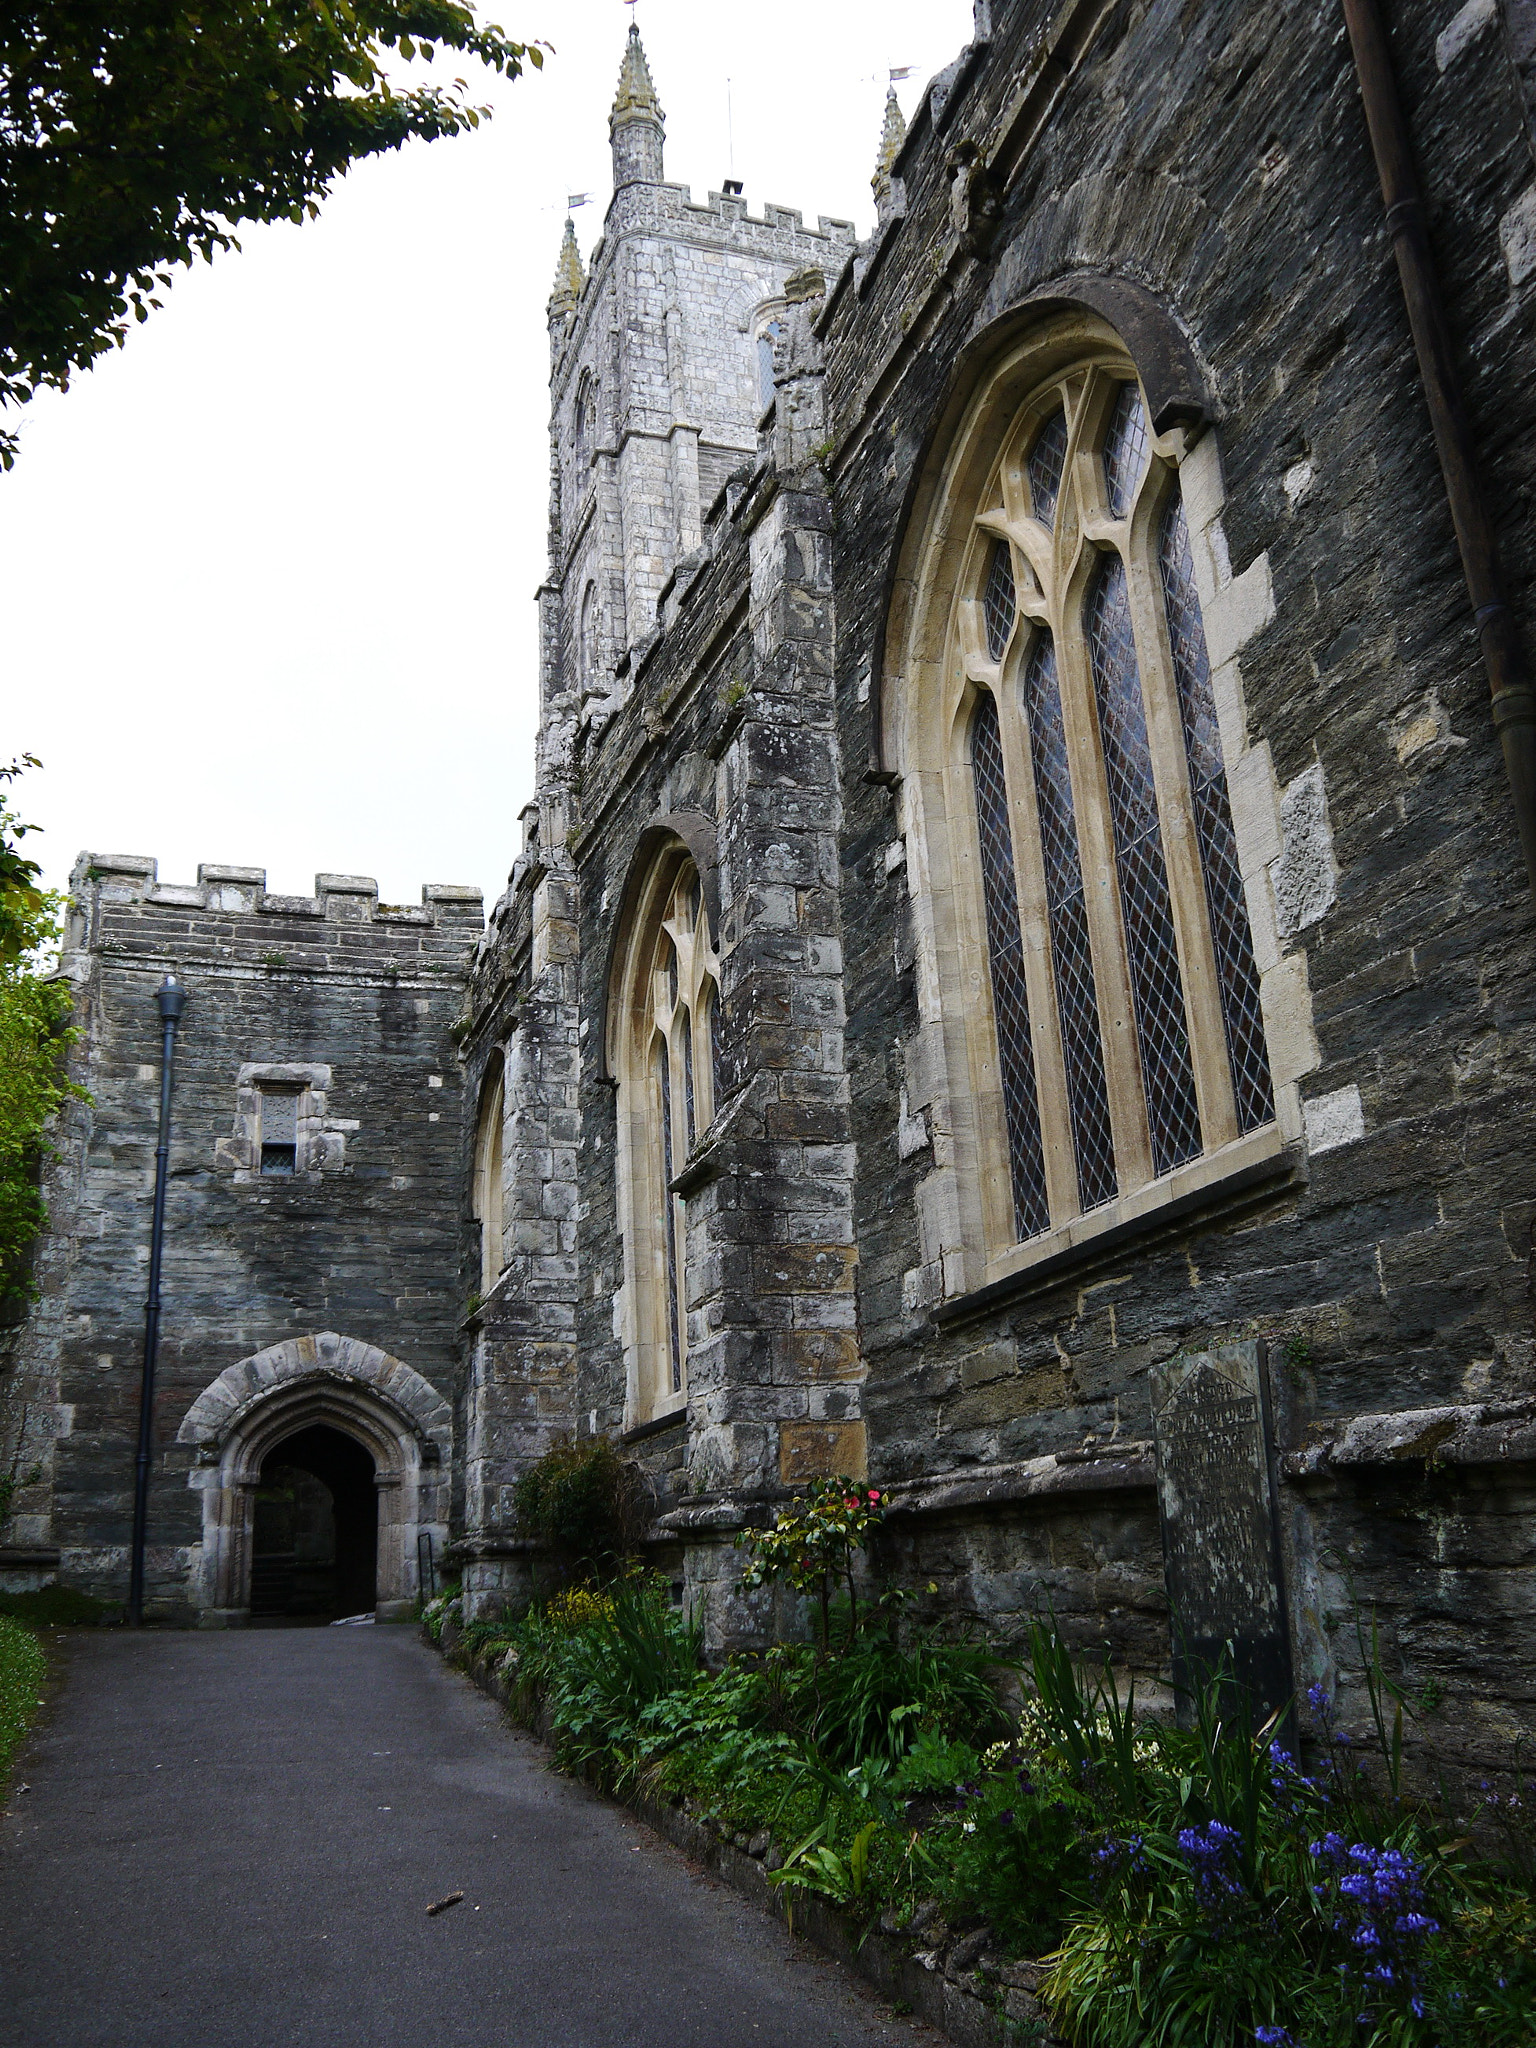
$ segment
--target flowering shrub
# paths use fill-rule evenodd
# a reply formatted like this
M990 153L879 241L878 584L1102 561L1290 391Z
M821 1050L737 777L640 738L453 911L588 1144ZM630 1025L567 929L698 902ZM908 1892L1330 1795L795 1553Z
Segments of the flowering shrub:
M545 1603L542 1611L544 1623L553 1630L574 1633L611 1622L615 1610L612 1594L578 1584L558 1591Z
M1345 1980L1357 1980L1367 2001L1372 1987L1393 1987L1401 1991L1414 2017L1425 2017L1421 1985L1425 1946L1429 1937L1441 1932L1441 1923L1427 1912L1424 1869L1412 1856L1397 1848L1376 1849L1365 1843L1346 1844L1342 1835L1331 1831L1310 1845L1310 1853L1329 1875L1311 1887L1316 1897L1333 1906L1332 1929L1347 1940L1351 1953L1339 1968Z
M1305 1766L1265 1729L1232 1718L1236 1694L1218 1674L1196 1700L1195 1727L1178 1730L1136 1715L1133 1693L1081 1669L1053 1627L1032 1631L1023 1713L1002 1717L989 1650L904 1626L898 1603L868 1606L837 1648L790 1643L708 1674L697 1667L697 1636L659 1581L636 1577L602 1592L568 1589L485 1642L553 1718L561 1763L615 1789L687 1805L717 1833L774 1845L767 1867L788 1899L819 1893L866 1926L909 1927L926 1950L984 1922L994 1947L1047 1960L1041 1995L1055 2027L1078 2048L1531 2048L1536 1997L1536 1925L1526 1804L1520 1793L1489 1793L1487 1815L1516 1845L1502 1863L1470 1856L1471 1838L1394 1791L1398 1729L1381 1715L1369 1770L1335 1727L1325 1695L1311 1703L1323 1736L1320 1759ZM844 1574L881 1501L824 1486L783 1518L800 1542L759 1538L763 1573L814 1570Z
M849 1602L849 1642L857 1632L858 1610L853 1560L885 1517L884 1497L879 1489L864 1487L844 1476L817 1480L808 1496L779 1511L771 1530L742 1530L736 1544L750 1553L741 1584L749 1590L773 1581L785 1581L798 1591L818 1595L823 1653L830 1649L830 1606L834 1584L845 1584Z

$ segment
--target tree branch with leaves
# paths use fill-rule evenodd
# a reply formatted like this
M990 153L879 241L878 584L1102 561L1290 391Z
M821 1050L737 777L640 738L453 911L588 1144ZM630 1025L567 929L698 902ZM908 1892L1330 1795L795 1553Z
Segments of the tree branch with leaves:
M22 405L42 387L66 388L73 374L116 346L158 305L174 268L237 246L234 231L242 222L303 221L352 163L417 138L431 139L474 129L490 110L471 102L465 80L396 86L386 68L391 55L409 63L456 51L510 79L543 62L543 47L514 40L453 0L51 0L14 0L0 16L0 407ZM15 461L16 436L0 429L0 468Z

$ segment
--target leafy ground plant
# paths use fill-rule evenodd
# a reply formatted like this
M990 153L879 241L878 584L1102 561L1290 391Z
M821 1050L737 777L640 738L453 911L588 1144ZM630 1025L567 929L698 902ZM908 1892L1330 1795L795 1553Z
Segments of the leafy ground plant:
M1035 1626L1017 1679L1023 1711L1002 1713L995 1650L904 1625L900 1600L828 1602L822 1636L701 1670L697 1632L657 1579L635 1576L601 1587L568 1589L515 1621L475 1624L475 1640L553 1721L560 1762L619 1792L682 1805L709 1828L760 1855L790 1907L817 1896L847 1911L860 1931L908 1929L928 1949L977 1931L994 1952L1047 1959L1041 1993L1055 2028L1080 2048L1531 2048L1536 1997L1536 1848L1521 1791L1489 1790L1481 1813L1459 1821L1404 1793L1400 1723L1381 1690L1363 1744L1347 1741L1324 1697L1309 1701L1321 1737L1311 1762L1288 1753L1222 1669L1205 1676L1187 1729L1138 1713L1134 1690L1107 1667L1084 1667L1049 1620Z
M13 1755L42 1699L42 1688L47 1672L46 1658L34 1633L16 1620L0 1617L0 1785L5 1781Z

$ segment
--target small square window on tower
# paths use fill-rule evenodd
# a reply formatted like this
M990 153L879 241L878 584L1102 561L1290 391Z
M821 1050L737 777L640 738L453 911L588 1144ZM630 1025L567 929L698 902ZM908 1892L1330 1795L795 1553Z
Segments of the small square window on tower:
M296 1168L298 1091L263 1087L260 1092L260 1171L263 1176L292 1177Z

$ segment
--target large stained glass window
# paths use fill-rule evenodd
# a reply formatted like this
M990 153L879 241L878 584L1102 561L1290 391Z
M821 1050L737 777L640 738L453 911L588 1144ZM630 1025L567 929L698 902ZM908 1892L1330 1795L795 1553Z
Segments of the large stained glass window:
M1274 1096L1190 541L1176 474L1152 436L1139 383L1122 371L1090 365L1065 373L1016 419L979 509L968 604L960 615L961 654L974 685L967 755L991 1016L967 1020L991 1047L1012 1202L1007 1225L1016 1243L1039 1237L1274 1121Z

